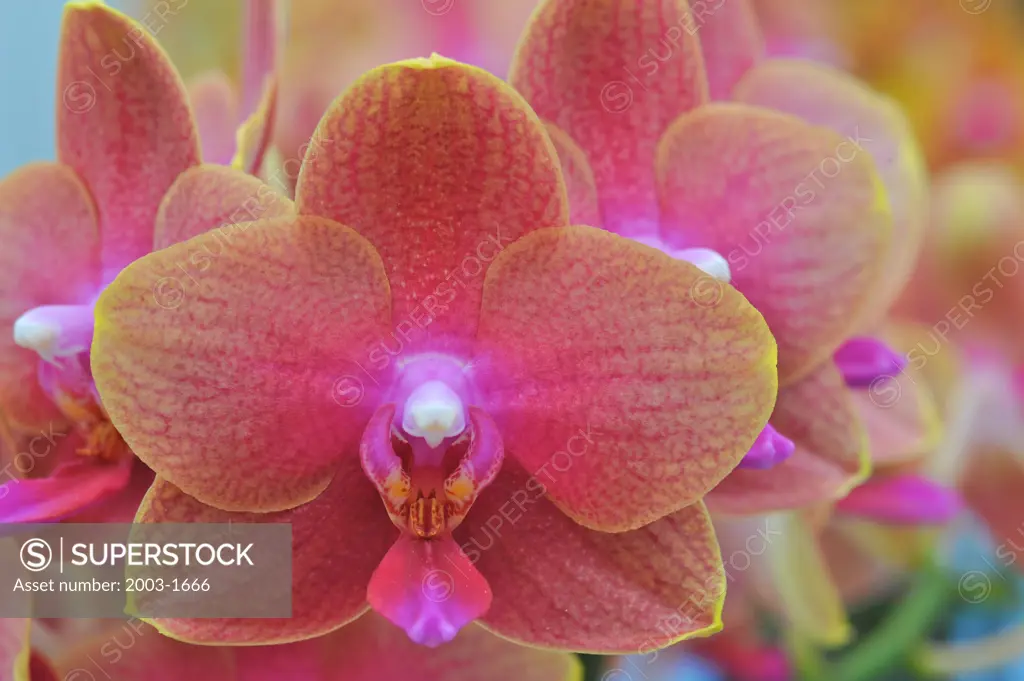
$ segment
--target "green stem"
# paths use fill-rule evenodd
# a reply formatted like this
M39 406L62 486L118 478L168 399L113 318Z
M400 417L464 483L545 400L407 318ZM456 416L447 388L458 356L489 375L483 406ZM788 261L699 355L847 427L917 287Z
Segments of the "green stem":
M946 575L933 557L922 566L905 598L894 607L883 622L873 631L862 639L861 643L835 662L833 672L826 677L831 681L870 681L900 663L926 636L953 596Z

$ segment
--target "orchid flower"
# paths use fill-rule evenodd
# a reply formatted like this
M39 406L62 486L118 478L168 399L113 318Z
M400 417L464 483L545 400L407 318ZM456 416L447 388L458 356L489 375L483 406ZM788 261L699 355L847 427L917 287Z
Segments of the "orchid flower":
M768 419L776 389L775 346L761 316L731 287L722 287L720 304L709 308L688 295L702 271L650 248L591 227L569 226L568 202L555 153L538 118L511 88L482 71L437 57L383 66L365 75L332 105L317 128L324 149L308 153L299 176L295 216L236 225L229 257L219 259L175 310L152 305L152 291L197 245L196 239L153 253L128 266L99 298L92 362L99 390L113 423L158 477L139 510L138 521L291 523L293 530L293 618L278 620L154 620L163 632L180 640L250 644L296 641L338 629L373 608L422 644L439 645L474 620L510 640L551 648L603 652L666 644L719 629L722 576L717 544L701 498L738 463Z
M510 79L545 121L568 178L574 221L599 225L705 267L711 276L732 282L764 315L779 345L780 395L770 424L741 466L707 497L712 512L735 515L800 507L839 498L868 474L869 458L860 417L846 385L870 385L876 378L896 372L888 347L858 335L878 321L910 273L921 231L922 171L904 120L890 103L830 68L792 60L765 60L757 22L747 2L702 3L697 14L683 1L546 0L538 7L519 48ZM717 288L708 280L698 293L713 306Z
M935 3L928 0L908 0L897 5L884 0L817 3L800 0L756 0L756 5L765 22L772 55L803 53L837 61L899 101L919 135L928 160L934 168L970 159L1017 157L1024 149L1024 128L1019 124L1024 107L1024 59L1019 48L1021 35L1018 5L987 0L965 0L955 3Z
M309 681L374 681L399 678L413 670L420 681L456 681L470 677L498 681L581 681L583 671L577 658L571 654L527 648L501 639L476 626L468 627L448 645L437 651L416 645L381 617L368 615L347 628L313 640L275 646L231 647L189 645L160 635L155 629L137 620L91 623L91 634L73 631L57 635L49 647L56 649L47 662L37 653L37 668L50 667L54 678L74 680L76 669L82 678L89 679L81 670L96 675L113 674L118 681ZM51 678L42 675L28 677L33 681Z
M129 487L134 457L111 423L93 384L88 358L93 335L93 308L98 295L126 264L148 252L215 227L239 207L270 215L292 211L291 203L268 192L256 195L259 181L226 168L201 165L197 136L183 86L163 53L139 25L107 7L93 3L70 3L64 13L57 88L64 100L57 113L58 161L29 164L0 181L0 329L0 456L7 477L0 500L0 517L5 523L56 521ZM174 207L198 201L214 206L208 224L180 215Z
M832 647L847 643L852 632L847 615L847 604L859 602L897 584L900 577L916 567L935 549L939 531L956 518L964 505L955 489L954 476L935 463L945 456L938 445L923 455L918 451L919 441L899 434L875 432L876 442L887 446L875 461L873 475L833 504L802 513L774 514L761 519L715 521L728 576L730 565L753 566L734 570L737 584L730 583L724 618L729 625L722 636L757 637L756 630L747 627L733 628L730 611L742 612L767 604L790 629L792 636L815 646ZM921 365L914 350L926 329L906 325L889 331L892 344L910 359L899 384L918 385L915 395L936 395L944 405L954 367L945 356ZM757 523L766 523L764 547L752 551L749 538L758 527ZM935 419L956 421L950 413ZM952 424L948 437L955 437Z

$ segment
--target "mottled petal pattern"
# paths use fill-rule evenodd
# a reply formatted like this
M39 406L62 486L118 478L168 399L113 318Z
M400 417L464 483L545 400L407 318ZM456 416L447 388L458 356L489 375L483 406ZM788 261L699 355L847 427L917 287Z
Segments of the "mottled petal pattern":
M154 220L160 201L178 174L200 162L199 138L188 101L187 91L167 56L144 26L100 3L72 3L65 10L58 70L58 94L63 99L57 109L57 158L76 170L96 201L103 244L102 263L108 281L127 264L151 250Z
M562 510L587 527L607 531L635 529L697 501L739 463L767 421L776 393L775 348L762 318L733 288L710 279L697 268L648 247L590 227L549 229L525 237L502 253L488 274L479 336L494 367L486 407L502 428L507 452L534 475L546 475L547 494Z
M234 226L220 253L210 251L204 236L166 248L131 264L104 292L97 305L92 368L101 397L111 419L136 454L164 478L200 500L227 510L274 511L310 501L328 485L340 457L355 450L375 399L371 377L362 371L363 351L390 329L387 283L379 257L370 245L351 230L323 218L276 218ZM205 258L205 267L192 264L195 257Z
M478 69L436 57L382 66L366 74L331 106L321 122L306 155L295 194L299 214L325 216L355 229L377 249L384 263L394 297L394 319L429 321L431 336L470 337L476 326L485 271L500 252L521 235L539 228L567 224L569 214L557 156L539 120L518 94L498 79Z
M239 170L219 165L203 164L182 173L176 180L161 203L156 219L154 239L154 251L209 232L202 241L207 256L231 248L231 235L239 230L234 225L294 214L294 205L290 200L256 178ZM185 268L199 268L200 261L207 262L212 259L191 255Z
M797 115L810 123L827 127L852 140L873 159L888 196L893 222L893 235L875 291L869 325L881 319L909 280L922 244L928 217L928 171L914 132L899 105L847 73L833 67L804 60L775 59L765 61L749 72L736 87L734 94L736 100Z
M793 116L744 105L714 103L678 119L662 140L658 152L659 189L664 213L663 239L675 247L708 247L720 252L729 262L733 283L765 317L779 345L779 375L783 386L805 375L828 356L861 324L891 236L892 225L885 194L870 157L849 140L827 129L809 125Z
M455 536L467 557L486 578L494 593L493 605L480 622L505 638L540 647L603 653L645 652L685 638L718 632L726 578L708 514L700 502L637 530L610 534L589 530L572 521L544 497L546 477L530 477L510 461L494 484L485 491Z
M691 1L691 6L705 62L711 99L718 101L730 99L736 83L764 57L765 47L764 40L752 0L718 0L709 2L705 0L701 2Z
M289 511L274 513L232 513L204 505L159 477L142 502L136 521L144 523L289 523L292 528L292 617L287 619L156 619L151 622L165 634L186 642L243 645L282 643L307 639L327 633L351 621L367 610L366 590L373 572L399 534L381 508L376 491L361 473L357 457L350 456L340 463L334 481L317 499Z
M708 85L695 20L686 2L675 0L544 0L536 10L521 39L509 80L544 120L557 126L578 144L592 168L598 188L604 228L627 236L655 233L659 216L655 187L654 160L657 141L677 116L708 101Z

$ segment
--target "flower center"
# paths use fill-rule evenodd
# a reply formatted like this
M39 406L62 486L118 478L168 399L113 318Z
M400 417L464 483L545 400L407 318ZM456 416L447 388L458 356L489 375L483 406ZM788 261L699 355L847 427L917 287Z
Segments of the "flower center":
M96 457L106 461L118 461L129 449L109 419L99 400L89 366L89 352L92 340L94 303L83 305L63 305L43 306L31 309L16 320L13 327L13 336L16 344L37 353L40 358L37 375L40 384L60 411L83 435L85 444L76 451L85 456Z
M13 333L15 343L24 348L35 351L43 360L50 363L88 351L91 344L93 332L93 305L55 305L33 308L22 315L14 322Z
M480 492L496 475L503 459L501 439L496 426L484 411L469 405L475 397L466 364L444 355L424 354L403 361L390 401L374 413L361 442L361 457L364 470L376 486L394 524L414 537L428 539L449 535L462 521ZM400 418L396 404L401 404Z
M463 403L457 394L444 382L436 380L430 380L418 386L406 401L402 421L402 430L410 436L423 438L430 448L436 448L447 438L460 435L466 427Z

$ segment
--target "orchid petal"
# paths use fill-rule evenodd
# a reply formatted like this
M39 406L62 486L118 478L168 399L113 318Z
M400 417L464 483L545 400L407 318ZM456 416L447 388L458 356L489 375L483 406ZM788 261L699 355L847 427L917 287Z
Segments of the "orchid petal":
M45 454L61 461L49 474L38 478L13 479L4 484L0 498L0 523L44 523L65 519L89 506L125 489L130 481L133 457L127 456L116 462L106 462L96 458L77 455L75 450L84 444L80 436L71 433L54 450Z
M233 86L227 75L220 71L212 71L200 75L188 84L188 93L202 147L202 157L205 162L220 165L228 165L232 159L235 151L235 131L237 122L240 118L237 97Z
M330 632L362 615L367 610L366 591L372 574L398 536L398 532L381 508L377 492L361 473L357 457L349 456L342 461L331 485L315 500L288 511L272 513L237 513L219 510L201 503L159 477L142 502L136 523L289 523L292 528L292 617L285 618L245 619L154 619L149 621L164 634L182 641L207 644L248 645L284 643L312 638Z
M582 681L583 671L578 659L570 653L542 650L518 645L500 638L476 625L468 625L451 642L435 649L414 643L397 627L372 611L328 636L293 644L236 649L239 681L281 681L287 679L306 681L376 681L407 678L412 670L417 681L465 681L485 679L489 681Z
M610 532L635 529L697 501L739 463L765 424L776 395L774 347L762 318L735 289L709 278L694 266L653 249L592 227L547 229L520 239L498 257L486 280L479 338L494 364L486 407L502 428L507 452L534 475L548 475L547 494L561 509L586 527Z
M780 433L794 442L797 448L787 460L767 470L736 469L707 496L708 507L716 514L741 515L797 508L838 498L869 474L870 460L864 433L841 376L833 365L827 364L803 380L780 389L770 424Z
M290 200L256 178L239 170L217 165L205 164L186 170L176 179L161 204L155 221L154 251L205 234L202 243L205 253L198 253L199 248L192 249L188 262L183 263L186 269L191 268L201 271L209 267L215 250L217 256L226 251L230 252L232 234L238 231L234 225L270 218L283 217L294 214L294 206ZM216 232L209 231L219 227Z
M715 7L708 7L706 3L691 2L708 77L710 95L713 100L729 100L737 82L764 57L765 43L752 0L724 0Z
M105 5L94 3L70 3L64 13L57 85L64 101L57 114L58 159L78 172L95 200L102 237L102 263L107 280L127 264L151 250L154 221L160 201L178 174L200 162L199 140L184 86L163 50L141 25Z
M54 665L61 679L68 681L91 681L96 678L95 673L111 674L116 681L209 681L253 681L236 674L235 651L230 647L188 645L162 635L150 625L134 620L112 622L92 636L65 644L54 656Z
M52 163L28 164L0 181L0 293L0 392L0 420L7 420L9 428L35 430L61 417L36 380L38 354L15 345L12 331L15 321L28 310L39 306L55 304L84 304L96 292L100 283L99 242L95 211L88 193L73 171L66 166Z
M226 510L280 511L314 499L328 484L340 458L355 452L374 399L374 377L361 370L361 351L383 338L389 326L387 281L374 248L348 228L318 217L274 218L235 226L229 250L205 271L187 269L190 258L203 244L203 236L163 249L131 264L104 292L97 303L92 368L103 403L111 419L133 451L159 475L196 498Z
M943 428L938 406L923 376L904 372L893 376L883 376L875 380L864 390L852 390L851 394L856 408L867 433L871 458L876 467L890 466L917 460L934 450L942 440Z
M914 268L927 226L928 173L923 156L909 122L897 103L874 91L852 76L836 68L809 61L785 59L766 60L748 73L733 92L736 100L796 115L812 124L828 127L851 140L872 158L885 188L892 213L892 241L883 259L881 275L872 304L873 319L865 320L864 327L871 326L883 316L907 283Z
M632 0L544 0L536 10L520 42L509 79L543 120L555 125L578 143L594 171L605 229L629 236L651 234L657 227L659 214L655 189L654 160L657 141L676 117L708 101L708 85L694 20L687 3L670 0L639 2Z
M512 462L508 462L496 481L484 492L455 535L464 553L490 584L495 600L480 622L503 637L529 645L604 654L655 650L685 638L718 632L726 581L709 516L701 503L684 508L638 530L612 534L587 530L563 514L543 496L548 479L529 476Z
M585 154L568 135L552 124L546 124L546 130L557 152L567 188L570 210L570 222L574 224L596 226L601 226L600 209L596 183Z
M412 641L432 648L451 641L462 628L485 613L491 604L492 595L487 582L451 537L426 540L403 534L383 558L369 581L367 597L373 609L404 630Z
M272 77L278 57L279 30L278 23L280 13L277 0L245 0L244 13L244 57L242 61L242 110L247 118L257 114L260 109L267 105L267 89L276 90L274 85L267 86L267 80ZM276 93L271 97L276 99Z
M262 98L256 111L243 122L236 135L236 152L232 159L232 166L252 175L259 175L265 156L270 147L276 116L278 97L278 89L276 77L271 77L268 81Z
M295 201L300 214L325 216L348 225L365 237L380 253L391 285L395 320L430 318L430 335L470 336L476 327L485 269L508 244L531 230L568 223L568 206L555 152L539 120L512 89L484 71L436 57L382 66L365 75L332 105L320 123L301 169Z
M508 642L475 625L467 627L453 642L435 650L412 642L400 630L372 611L333 633L310 640L280 645L234 647L189 645L161 635L150 626L136 622L114 622L84 642L72 646L57 656L56 667L64 681L80 681L90 678L81 672L117 672L116 681L339 681L376 681L402 678L414 669L417 681L454 681L458 679L486 679L490 681L582 681L582 666L573 654L533 649ZM31 681L50 681L50 677L31 677ZM118 642L117 648L111 648L111 641Z
M659 189L663 208L663 238L672 245L708 247L724 255L730 264L732 282L765 317L779 345L779 381L784 385L804 376L833 352L859 324L890 240L891 222L883 191L869 157L849 141L824 128L813 127L792 116L739 104L711 104L677 120L661 141L658 152Z

